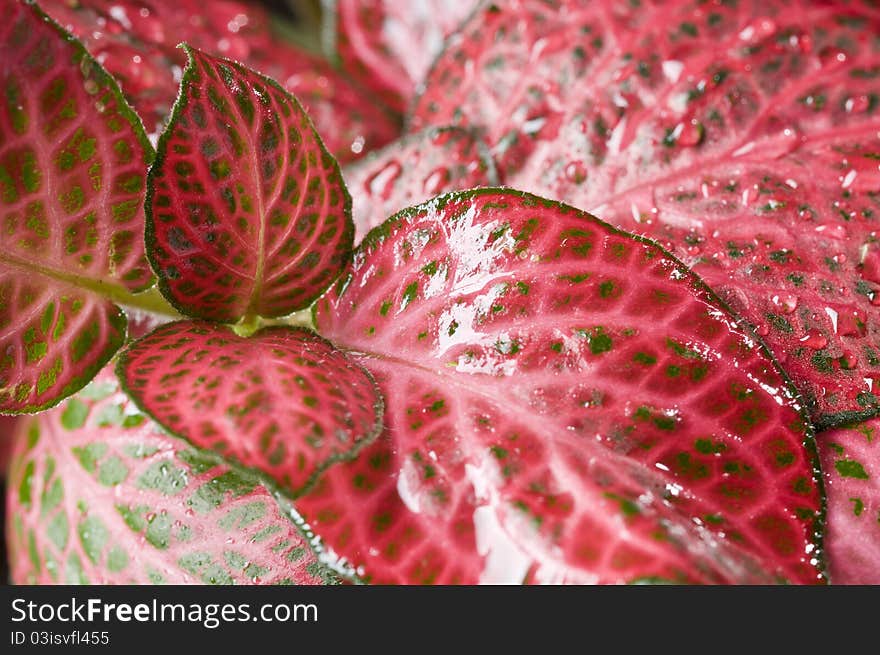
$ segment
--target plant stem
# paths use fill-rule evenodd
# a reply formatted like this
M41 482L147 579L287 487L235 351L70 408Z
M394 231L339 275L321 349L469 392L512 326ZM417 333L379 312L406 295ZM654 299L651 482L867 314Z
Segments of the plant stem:
M159 292L158 287L154 286L146 291L137 294L133 294L119 287L108 289L106 295L109 299L125 308L135 309L172 318L182 318L181 314L175 310Z
M273 319L262 318L256 315L248 315L241 319L233 328L237 335L244 337L250 336L262 327L269 326L278 326L303 327L311 330L315 330L312 320L312 315L310 307L281 318Z

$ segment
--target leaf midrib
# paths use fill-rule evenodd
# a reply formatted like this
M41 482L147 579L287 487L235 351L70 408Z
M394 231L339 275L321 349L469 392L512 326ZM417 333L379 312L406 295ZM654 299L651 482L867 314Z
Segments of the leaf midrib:
M164 300L150 289L135 293L115 281L98 278L92 278L63 271L39 262L24 259L5 251L0 251L0 265L16 270L21 274L30 274L35 273L41 277L65 287L87 292L114 303L170 316L179 316Z

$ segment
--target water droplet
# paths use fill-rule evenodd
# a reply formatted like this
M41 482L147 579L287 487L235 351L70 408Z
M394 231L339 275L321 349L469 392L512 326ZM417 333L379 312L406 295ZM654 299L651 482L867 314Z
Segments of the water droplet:
M769 333L769 329L767 325L765 324L761 324L757 326L756 331L759 336L765 336Z
M423 181L423 189L425 194L432 196L439 194L449 183L451 178L451 174L448 168L443 165L434 169Z
M389 199L393 191L395 182L399 178L402 171L402 165L396 160L392 160L381 169L366 180L365 187L368 193L379 198L385 202Z
M845 308L841 307L838 312L838 318L837 322L838 332L841 336L847 336L864 337L866 333L866 315L865 311L859 308Z
M807 347L815 350L819 350L826 347L828 343L827 338L817 331L811 329L798 341Z
M846 112L851 113L862 113L868 110L870 106L870 100L868 96L864 94L849 97L845 102L844 107Z
M834 239L838 239L842 240L848 238L848 233L845 227L841 224L822 224L815 227L815 232L827 237Z
M782 312L786 314L790 314L794 312L798 303L798 298L791 294L783 294L781 295L774 295L771 299L772 303Z
M846 369L847 370L855 368L858 364L858 360L856 356L852 351L848 350L844 350L842 356L838 360L842 369Z
M565 175L567 179L575 184L581 184L587 179L587 171L582 161L576 160L568 163L564 170Z
M822 68L833 69L840 67L847 61L847 54L843 49L833 46L825 46L818 54L819 64Z
M703 141L705 134L705 127L698 121L693 119L684 124L677 140L678 144L685 147L690 147L698 145Z
M772 19L768 17L758 17L750 22L740 31L739 36L740 40L750 43L754 43L767 38L775 33L778 28L776 22Z
M866 244L862 250L861 273L862 277L872 282L880 284L880 250L872 244Z

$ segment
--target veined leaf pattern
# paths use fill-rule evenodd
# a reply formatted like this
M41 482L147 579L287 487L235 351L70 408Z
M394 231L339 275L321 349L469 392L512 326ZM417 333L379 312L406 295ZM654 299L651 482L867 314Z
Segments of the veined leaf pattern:
M336 576L318 562L288 505L254 477L225 465L220 459L172 437L140 412L122 392L109 369L78 394L50 412L23 420L17 436L7 498L7 528L12 580L18 584L317 584L336 581Z
M289 494L295 497L311 486L324 469L338 461L352 459L363 446L373 441L381 429L383 404L377 388L369 373L314 332L303 328L267 327L244 339L223 326L206 322L185 322L168 323L131 345L120 355L117 371L127 390L140 407L167 429L203 449L209 449L271 477Z
M331 468L297 506L318 536L369 581L407 583L627 582L660 578L682 582L820 582L821 485L810 429L782 375L750 335L734 325L718 301L697 277L655 244L619 232L583 212L517 191L485 189L447 195L400 213L371 232L359 246L351 268L316 308L317 328L375 374L386 401L385 435L352 463Z
M31 3L15 1L0 28L0 85L4 90L0 108L0 354L0 411L7 413L33 412L47 407L85 385L120 346L125 334L125 315L108 299L143 290L154 282L143 248L145 177L153 152L140 122L124 100L115 82L82 47Z
M188 48L189 64L184 73L181 92L167 129L160 138L156 164L150 169L146 242L148 255L159 276L160 290L178 310L191 316L233 323L245 316L278 317L306 307L329 286L349 258L353 240L350 199L336 161L325 148L301 105L275 82L239 64Z
M711 3L689 0L628 2L569 0L557 3L517 0L486 5L452 42L432 70L411 121L415 125L456 123L481 129L494 150L505 184L578 206L626 230L656 238L691 267L757 328L810 404L812 418L822 427L871 416L879 410L873 382L880 372L880 266L876 245L880 60L876 46L880 17L872 3L776 0Z

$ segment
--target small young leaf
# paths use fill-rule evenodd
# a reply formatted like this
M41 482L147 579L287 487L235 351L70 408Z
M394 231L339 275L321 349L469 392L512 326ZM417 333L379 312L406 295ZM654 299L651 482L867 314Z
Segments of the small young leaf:
M880 584L880 420L875 419L864 423L828 431L822 434L819 444L828 497L828 511L826 543L830 581L835 584Z
M23 420L17 436L10 480L8 541L12 582L22 584L324 584L337 578L318 562L299 526L291 520L291 508L255 478L228 466L219 459L170 436L141 413L123 393L111 371L106 370L82 393L66 403L79 403L85 415L82 424L71 428L64 423L65 405L36 417Z
M125 316L109 299L123 299L152 285L153 278L143 251L143 203L146 169L153 153L139 120L124 100L113 79L68 35L31 3L15 1L0 27L0 83L4 100L0 104L0 353L0 413L34 412L52 405L85 385L120 346L125 334Z
M117 371L135 402L166 428L199 447L212 450L272 477L293 496L308 488L325 468L336 461L350 459L366 444L373 440L382 428L382 399L369 373L310 330L284 327L264 328L248 338L239 337L226 327L205 322L179 322L163 325L121 353Z
M368 579L379 582L623 582L650 577L693 582L821 582L819 563L822 497L810 429L781 374L755 340L734 325L714 295L679 262L651 242L622 233L578 210L513 190L485 189L446 195L398 214L364 238L346 275L316 306L316 325L375 375L386 401L385 434L351 463L333 467L296 506L324 542Z
M417 134L405 136L379 151L374 152L343 170L348 189L353 190L353 218L356 230L355 240L359 241L369 230L385 221L387 217L405 208L425 201L441 193L497 184L497 176L491 159L481 143L469 132L460 128L430 128Z
M147 205L147 253L159 277L162 292L183 314L231 323L249 314L275 318L308 306L334 280L350 256L353 237L351 201L334 158L327 151L299 103L273 81L238 64L187 47L189 62L183 76L180 94L168 126L159 141L156 164L150 169Z

